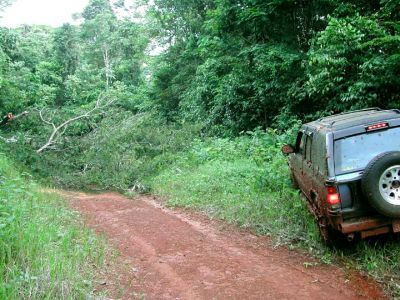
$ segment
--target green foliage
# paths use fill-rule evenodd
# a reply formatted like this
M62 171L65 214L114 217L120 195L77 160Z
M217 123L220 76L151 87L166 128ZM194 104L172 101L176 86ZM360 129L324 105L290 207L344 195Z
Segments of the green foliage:
M328 27L321 33L310 51L308 71L308 79L304 85L306 96L299 104L309 112L313 110L340 111L375 106L393 108L398 107L399 101L399 77L396 75L400 67L400 37L397 33L393 35L389 30L379 24L376 20L360 16L342 19L330 18Z
M264 45L259 44L252 47L243 48L236 58L230 57L224 57L225 62L221 65L221 58L205 58L205 63L198 67L196 75L183 98L181 106L185 109L185 116L197 120L206 120L208 125L220 124L229 129L234 133L261 126L265 128L271 124L274 117L279 114L286 101L287 92L292 82L297 78L300 65L300 57L296 52L286 48L282 45ZM222 42L219 46L223 48ZM214 41L214 46L218 47ZM248 72L251 68L252 72Z
M79 52L79 33L77 28L69 24L65 24L61 27L56 29L54 33L54 50L55 60L57 64L60 68L60 73L64 81L69 76L74 75L79 65L80 50Z
M8 160L0 152L0 299L81 299L93 296L92 292L91 281L94 263L100 266L102 262L104 246L90 231L83 229L76 213L70 211L59 196L51 192L46 192L29 179L30 175L25 173L19 174Z
M144 52L147 46L148 38L142 25L126 20L118 20L108 1L91 1L83 13L84 21L82 25L78 26L66 24L59 28L55 29L42 26L26 26L16 29L0 28L0 115L10 112L16 113L34 107L48 107L56 110L61 106L68 106L73 110L73 106L85 105L94 101L106 89L122 83L129 98L136 98L144 83L144 78L142 74L142 67L144 59ZM139 103L124 106L135 111Z
M92 20L99 16L100 15L106 13L112 14L112 8L109 0L90 0L89 4L85 7L82 13L82 17L86 20Z
M287 1L239 1L220 0L222 1L203 2L157 1L155 11L152 15L156 19L163 34L171 36L172 28L179 26L188 30L172 32L175 43L170 47L157 65L152 88L153 98L158 107L167 107L159 111L167 116L181 116L185 119L205 120L207 125L219 125L234 133L262 126L265 128L271 125L273 119L288 102L288 91L296 80L302 76L301 61L304 51L308 46L308 38L312 36L311 26L319 30L325 22L314 19L316 15L323 16L333 7L331 1L308 1L300 1L300 5ZM188 11L203 11L196 20L188 14L178 14L183 7Z
M41 135L28 144L24 138L17 137L18 143L9 144L8 149L18 161L22 161L35 173L44 177L51 175L52 182L63 186L78 188L112 189L125 192L130 189L142 191L148 189L144 183L144 178L152 176L168 166L172 159L175 159L174 154L190 147L193 138L200 135L200 127L196 125L166 125L156 120L153 115L145 113L141 114L133 114L122 109L110 109L107 115L95 118L90 122L77 122L69 127L68 134L57 143L56 147L64 151L49 151L41 156L31 151L32 147L36 149L46 141L39 139ZM51 130L43 128L40 131ZM33 136L34 132L29 133Z
M102 91L120 82L126 88L124 108L133 112L154 110L168 122L194 121L204 123L209 129L231 135L259 127L277 127L275 119L278 115L282 126L292 119L307 119L326 114L370 106L398 107L399 31L398 1L390 0L375 1L358 0L343 2L334 0L294 2L290 0L256 1L209 0L195 1L157 0L150 7L145 25L118 19L109 0L91 0L81 15L83 22L80 26L65 25L55 30L38 26L21 28L16 30L1 30L0 71L0 115L10 111L15 113L32 106L76 106L93 102ZM145 51L150 37L165 48L164 53L150 61L150 70L144 75Z
M134 115L116 111L109 117L103 120L99 129L82 140L81 149L86 149L84 154L81 158L83 172L81 174L82 179L81 184L85 183L108 189L126 190L147 189L143 184L143 179L158 173L160 169L167 167L169 163L169 156L188 147L193 136L197 134L197 126L187 126L183 129L173 126L167 126L153 121L151 115ZM118 176L109 176L109 174L118 174ZM75 182L75 178L70 179Z
M285 160L279 150L283 137L277 136L274 132L264 133L260 131L233 140L227 139L211 139L205 142L197 141L190 151L178 154L173 165L165 169L150 181L156 192L166 196L170 199L169 204L175 206L193 207L204 211L211 216L220 218L244 227L255 229L258 233L271 235L280 242L300 243L315 246L318 235L314 222L308 213L305 205L300 199L298 193L290 188L289 175Z
M295 117L305 119L336 112L372 106L390 108L399 106L399 85L397 73L399 66L399 52L398 1L349 1L345 3L338 1L291 1L287 0L267 1L234 1L226 0L193 2L170 1L157 1L151 15L158 26L161 39L174 39L173 43L157 61L151 91L153 100L162 115L170 119L201 120L210 126L217 125L234 134L260 126L264 128L275 126L274 119L278 114L281 119ZM199 12L195 18L189 14ZM175 30L177 26L185 30Z
M55 72L58 68L47 58L51 57L51 42L51 29L44 27L26 27L15 30L11 30L1 29L0 37L2 41L0 44L0 51L2 59L0 59L0 83L1 87L0 92L0 114L3 115L8 112L19 112L34 103L43 103L50 104L56 99L56 90L60 81L59 77Z

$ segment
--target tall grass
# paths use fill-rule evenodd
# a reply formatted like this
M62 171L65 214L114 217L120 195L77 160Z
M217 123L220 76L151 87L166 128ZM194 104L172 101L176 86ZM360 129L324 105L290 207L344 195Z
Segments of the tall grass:
M42 191L30 178L26 173L19 174L8 159L0 152L0 299L88 299L92 294L91 282L93 275L93 265L101 266L105 246L88 230L84 229L77 215L66 207L65 202L56 194Z
M273 133L267 134L258 133L250 137L241 137L234 140L224 139L211 139L205 142L198 141L190 151L177 155L175 163L156 176L149 180L148 185L152 186L155 192L168 197L170 205L189 207L203 210L208 214L238 225L254 229L261 234L271 235L281 242L299 242L308 244L318 236L313 220L309 217L306 206L301 200L297 192L290 188L289 173L283 158L278 149L279 137Z

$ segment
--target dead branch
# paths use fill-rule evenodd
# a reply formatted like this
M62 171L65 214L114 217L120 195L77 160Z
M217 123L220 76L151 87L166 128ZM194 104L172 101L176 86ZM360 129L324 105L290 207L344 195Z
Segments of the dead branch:
M19 114L14 116L12 120L16 120L17 119L25 116L29 114L29 112L27 111L25 111Z
M18 141L16 137L14 136L10 138L5 138L1 136L0 135L0 140L8 144L12 143L16 143Z
M35 152L40 153L47 149L63 135L68 125L81 119L87 118L92 116L96 113L108 107L113 104L116 100L116 98L112 98L111 100L106 100L103 96L99 96L93 108L89 110L84 113L69 119L58 125L57 125L52 121L45 118L43 114L43 109L38 111L40 119L46 124L52 126L53 129L46 143Z

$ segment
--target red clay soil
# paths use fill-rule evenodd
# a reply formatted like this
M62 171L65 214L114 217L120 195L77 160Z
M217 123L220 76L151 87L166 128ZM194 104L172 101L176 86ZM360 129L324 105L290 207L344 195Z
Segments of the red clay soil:
M152 197L143 197L133 200L114 193L100 194L67 193L68 198L72 199L72 207L84 215L88 225L106 236L112 246L118 249L120 254L116 261L110 259L110 264L105 271L98 274L101 279L97 288L108 293L109 297L123 299L325 299L386 299L381 289L372 281L353 271L330 265L321 265L307 255L281 247L275 249L268 238L258 237L246 232L224 228L220 222L211 221L197 214L180 210L171 210L164 208L160 201Z

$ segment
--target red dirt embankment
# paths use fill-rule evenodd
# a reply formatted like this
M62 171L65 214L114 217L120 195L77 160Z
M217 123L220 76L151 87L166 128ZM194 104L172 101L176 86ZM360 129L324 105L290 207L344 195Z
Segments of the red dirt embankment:
M121 255L104 273L98 288L107 291L111 297L126 299L308 299L386 299L377 284L352 271L330 265L321 265L304 254L281 247L274 250L268 238L260 238L246 232L224 228L220 222L211 221L199 215L181 210L170 210L163 207L155 198L143 197L133 200L114 193L100 194L65 193L72 201L73 207L85 216L88 226L95 228L97 232L104 233L111 244L118 249Z

